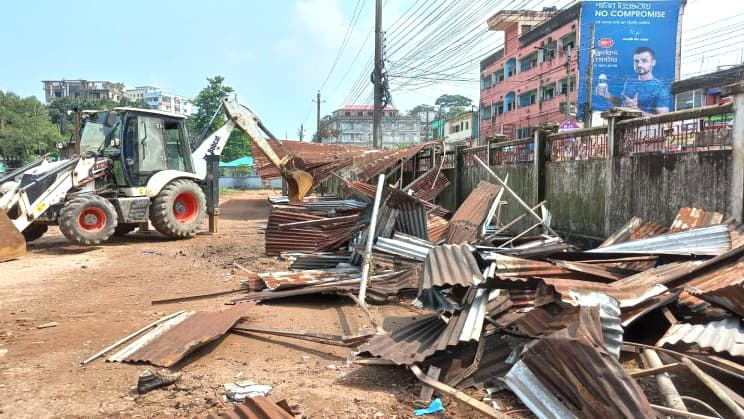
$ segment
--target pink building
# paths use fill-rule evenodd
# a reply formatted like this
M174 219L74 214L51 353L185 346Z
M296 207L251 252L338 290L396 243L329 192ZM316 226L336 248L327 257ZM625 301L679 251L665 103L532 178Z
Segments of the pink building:
M505 40L503 47L481 62L481 82L480 105L481 114L480 137L486 138L496 134L505 134L508 140L530 137L535 126L544 121L559 123L568 119L575 120L577 97L576 85L578 64L578 43L581 3L560 11L551 10L537 11L501 11L488 19L489 30L503 31Z

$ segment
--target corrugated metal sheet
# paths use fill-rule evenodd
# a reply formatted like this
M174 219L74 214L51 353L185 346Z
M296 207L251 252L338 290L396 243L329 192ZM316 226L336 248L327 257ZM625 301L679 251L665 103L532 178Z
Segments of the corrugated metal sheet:
M395 230L407 234L426 240L428 239L427 222L427 217L424 207L416 200L412 197L402 192L398 189L392 189L389 194L386 205L397 210L396 219Z
M107 361L114 362L130 362L134 363L145 362L158 366L167 367L173 366L190 353L200 347L223 336L239 320L247 316L253 308L253 304L238 304L230 308L219 311L189 311L162 324L145 334L110 357Z
M286 251L307 253L330 250L335 250L345 245L356 231L360 228L357 223L358 217L324 217L301 212L306 210L300 207L288 208L280 206L274 206L269 215L265 238L266 254L272 256L277 256ZM300 222L309 222L309 224L293 224Z
M723 223L725 215L717 212L711 212L696 208L681 208L672 223L670 230L672 233L689 229L708 226Z
M619 288L611 284L606 284L587 281L580 281L567 279L553 278L544 278L538 288L538 295L547 295L548 291L541 291L541 287L545 286L550 287L560 298L564 302L574 305L580 305L580 300L589 294L596 293L606 294L619 302L621 308L633 307L653 297L661 294L668 290L664 285L655 285L651 287Z
M485 181L481 181L460 206L451 219L447 239L448 243L452 244L456 244L474 241L479 235L494 202L503 191L501 187Z
M697 275L685 285L685 289L691 294L714 305L726 308L736 314L744 317L744 256L723 261L703 273Z
M427 224L428 238L430 242L436 243L443 239L447 233L449 226L449 222L445 219L436 215L430 214L427 220Z
M483 337L485 347L477 369L473 374L464 379L458 386L460 388L467 388L474 387L479 389L496 388L501 388L504 384L502 380L512 367L514 361L518 360L518 352L515 358L514 351L520 351L523 345L529 341L529 339L506 335L498 334Z
M666 233L670 230L668 228L654 223L644 221L637 217L634 217L616 232L605 240L598 248L603 248L622 243L651 237Z
M522 315L514 317L510 327L517 333L532 337L540 337L560 330L578 321L581 307L599 307L601 325L605 349L618 358L623 340L623 330L620 317L621 311L617 302L603 294L590 294L580 298L577 306L567 306L563 304L550 304L538 307Z
M528 346L522 354L521 361L507 375L507 384L538 417L577 417L606 418L655 417L654 413L640 386L628 374L616 358L602 347L602 336L599 310L595 308L582 308L579 322L553 334L544 337L533 345Z
M646 254L693 255L703 255L716 256L724 253L731 248L731 240L727 225L715 225L713 226L687 230L675 233L659 235L654 237L627 242L605 247L590 250L586 253L605 253Z
M695 325L686 323L679 323L672 325L662 338L658 341L657 346L674 345L681 343L679 342L720 353L725 352L733 356L744 356L744 328L740 319L736 318L730 318L705 324L699 324Z
M461 245L440 245L433 248L428 254L424 262L424 270L423 279L421 283L421 290L436 287L440 287L448 285L457 285L468 287L483 282L483 275L473 254L473 250L466 244Z
M642 288L647 288L658 284L662 285L666 285L675 280L681 276L693 271L698 266L703 262L698 261L689 261L685 262L677 262L667 264L638 273L612 283L613 286L623 289Z
M232 406L231 408L218 413L212 413L202 417L206 419L294 419L295 417L286 410L266 397L262 396L255 396L257 397L248 398L243 402Z
M445 189L450 185L450 181L441 171L438 167L434 167L423 176L410 186L413 192L413 195L425 201L431 201L437 197Z
M299 287L360 278L361 272L358 267L347 267L343 268L324 270L313 270L293 271L273 272L259 273L258 276L269 290L280 290Z
M291 261L290 269L294 270L319 269L329 269L337 267L341 263L346 264L351 263L351 256L326 253L300 253L284 252L280 255L283 259Z
M379 237L376 243L372 248L376 250L406 257L421 261L424 261L431 248L414 244L404 241Z
M388 335L377 335L365 344L359 347L359 352L367 352L373 356L389 360L399 365L408 365L423 361L437 352L464 342L475 341L479 340L482 330L488 296L487 290L471 288L466 295L462 310L453 314L446 323L438 316L431 316L415 321L392 332Z
M571 277L577 277L573 271L559 267L552 263L526 259L495 253L484 254L482 259L493 262L490 274L501 277L521 277L525 278L532 277L544 277L559 276L564 278Z

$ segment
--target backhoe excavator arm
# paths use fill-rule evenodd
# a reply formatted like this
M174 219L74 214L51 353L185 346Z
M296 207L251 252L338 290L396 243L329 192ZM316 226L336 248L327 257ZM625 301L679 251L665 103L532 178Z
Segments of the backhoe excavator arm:
M249 109L226 98L223 103L223 107L228 117L239 129L245 133L280 172L288 185L289 203L298 204L302 203L304 196L309 192L313 185L313 177L302 169L302 161L289 154L283 158L279 157L271 146L266 137L278 142L276 138L263 126L258 116Z

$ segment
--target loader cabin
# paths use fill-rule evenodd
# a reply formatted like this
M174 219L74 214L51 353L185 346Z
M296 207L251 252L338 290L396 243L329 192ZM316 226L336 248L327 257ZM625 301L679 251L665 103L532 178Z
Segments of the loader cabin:
M81 154L90 153L103 154L114 160L114 171L117 185L124 187L145 186L149 178L156 173L165 170L176 170L193 173L194 168L183 115L160 111L135 108L118 107L111 111L106 111L89 114L83 125L80 138Z

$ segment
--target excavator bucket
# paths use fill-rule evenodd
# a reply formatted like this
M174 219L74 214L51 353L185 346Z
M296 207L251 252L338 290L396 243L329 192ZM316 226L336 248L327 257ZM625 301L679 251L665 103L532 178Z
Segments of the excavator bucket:
M284 177L287 183L289 202L293 204L301 204L305 196L313 187L313 176L306 172L298 169L291 169L286 173Z
M0 208L0 262L11 260L23 256L26 252L26 242L21 232L17 230L4 210Z

